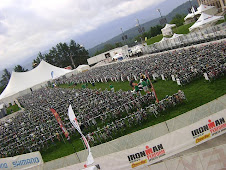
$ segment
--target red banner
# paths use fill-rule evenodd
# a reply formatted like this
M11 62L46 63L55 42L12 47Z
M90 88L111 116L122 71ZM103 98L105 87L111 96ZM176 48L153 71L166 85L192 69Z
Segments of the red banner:
M66 138L70 137L69 136L69 133L64 126L62 121L59 115L56 111L57 110L55 110L51 108L50 110L53 114L55 117L63 132Z

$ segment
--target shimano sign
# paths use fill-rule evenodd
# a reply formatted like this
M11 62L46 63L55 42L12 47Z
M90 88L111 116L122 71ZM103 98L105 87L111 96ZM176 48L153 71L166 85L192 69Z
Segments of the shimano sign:
M0 169L23 169L35 167L38 168L39 166L41 170L42 168L43 161L40 152L33 152L31 153L20 155L13 157L4 158L0 159Z

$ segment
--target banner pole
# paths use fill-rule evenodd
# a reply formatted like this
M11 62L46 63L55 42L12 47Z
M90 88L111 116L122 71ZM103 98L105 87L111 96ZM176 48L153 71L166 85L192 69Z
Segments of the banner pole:
M151 81L147 72L148 71L145 72L147 79L148 77L148 79L150 83L155 96L157 104L158 102L159 104L159 101L157 97L157 95L155 91L154 87Z
M76 154L77 157L79 161L80 164L81 162L81 161L74 146L70 138L68 141L71 145L72 145L73 149Z

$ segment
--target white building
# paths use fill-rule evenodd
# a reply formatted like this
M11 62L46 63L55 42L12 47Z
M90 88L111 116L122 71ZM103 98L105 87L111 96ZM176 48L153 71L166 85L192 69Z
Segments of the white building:
M107 63L111 62L113 57L117 54L122 54L124 56L128 56L128 45L124 45L126 46L116 48L111 50L95 56L88 59L87 60L87 61L89 65L93 65L98 63L102 61L106 63Z

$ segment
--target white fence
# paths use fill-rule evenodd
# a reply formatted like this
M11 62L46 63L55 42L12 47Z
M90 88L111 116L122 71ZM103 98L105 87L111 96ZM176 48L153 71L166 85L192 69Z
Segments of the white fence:
M160 52L166 50L193 45L211 41L226 38L226 22L223 23L215 26L213 26L209 27L205 29L204 29L189 33L190 34L183 34L175 38L169 38L164 41L155 43L148 46L143 47L143 52L147 54L149 53L153 53Z

